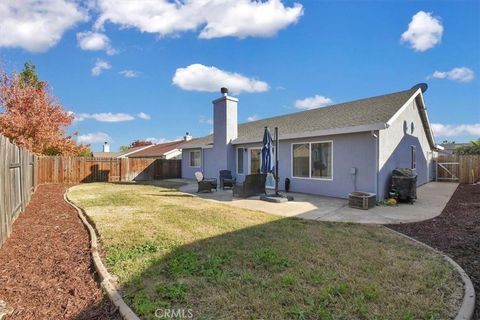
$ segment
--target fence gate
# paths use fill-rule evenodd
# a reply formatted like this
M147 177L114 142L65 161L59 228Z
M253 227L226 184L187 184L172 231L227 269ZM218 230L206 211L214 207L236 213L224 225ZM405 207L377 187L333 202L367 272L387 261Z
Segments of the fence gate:
M459 181L460 179L459 180L460 167L459 162L442 162L438 161L437 163L436 174L436 181Z

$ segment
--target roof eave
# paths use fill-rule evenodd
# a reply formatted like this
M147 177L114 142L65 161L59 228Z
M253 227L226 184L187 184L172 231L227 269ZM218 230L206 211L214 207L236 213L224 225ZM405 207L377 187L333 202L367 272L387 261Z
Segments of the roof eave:
M383 130L388 127L386 123L376 123L374 124L356 126L341 128L325 129L313 131L302 132L287 134L282 134L280 127L279 140L286 140L306 138L333 135L353 133L364 132L368 132L374 130ZM234 145L261 142L263 137L259 137L258 139L245 140L237 139L232 141L233 146Z

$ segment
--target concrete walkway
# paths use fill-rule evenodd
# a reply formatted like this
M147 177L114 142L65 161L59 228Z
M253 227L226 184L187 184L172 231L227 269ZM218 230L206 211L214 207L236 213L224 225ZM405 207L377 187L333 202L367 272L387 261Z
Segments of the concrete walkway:
M233 198L231 190L221 190L211 193L197 193L197 183L189 180L180 180L187 184L180 187L180 191L192 194L208 200L216 201L242 208L261 211L272 214L289 217L296 217L313 220L326 221L377 224L407 223L431 219L440 214L457 187L458 183L432 182L417 188L417 200L414 205L408 204L400 204L396 207L378 206L369 210L354 209L349 207L346 199L296 193L289 193L294 196L295 201L283 203L272 203L259 200L259 197L252 197L247 199Z

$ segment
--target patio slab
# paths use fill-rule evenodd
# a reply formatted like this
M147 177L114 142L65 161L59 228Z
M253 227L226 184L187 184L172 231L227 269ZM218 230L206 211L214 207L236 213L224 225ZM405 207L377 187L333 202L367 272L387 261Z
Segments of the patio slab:
M323 221L360 223L371 224L381 224L404 223L427 220L439 215L458 186L458 183L432 182L419 187L417 191L418 198L414 205L408 204L400 204L395 207L377 206L369 210L361 210L348 207L348 201L344 199L297 193L288 193L294 196L294 201L279 203L261 201L258 196L245 199L233 198L231 190L221 190L211 193L196 193L197 189L196 181L182 180L186 184L180 187L180 191L195 195L208 200L220 202L246 209L257 210L276 215Z

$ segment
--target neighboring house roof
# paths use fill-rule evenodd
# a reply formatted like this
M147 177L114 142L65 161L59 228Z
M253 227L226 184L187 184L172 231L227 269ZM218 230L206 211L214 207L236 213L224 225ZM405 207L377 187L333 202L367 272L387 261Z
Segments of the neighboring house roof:
M459 147L461 147L469 145L469 143L443 143L439 145L442 146L444 148L443 153L453 154L455 149Z
M129 154L142 150L149 147L151 147L154 145L149 145L147 146L142 146L129 148L125 150L117 152L92 152L92 157L103 158L113 158L124 157Z
M126 158L124 157L129 157L130 155L145 149L150 148L154 146L152 143L151 145L141 146L129 148L119 153L121 154L117 157Z
M99 158L114 158L118 157L121 153L122 152L92 152L92 157Z
M353 101L305 111L293 113L241 124L238 125L238 138L232 141L232 144L242 144L262 141L264 127L268 126L271 130L278 126L280 139L289 139L305 137L384 129L388 127L388 123L415 94L421 91L416 88L403 91ZM213 145L213 134L192 140L184 145L184 149L190 148L207 147ZM422 107L421 120L428 126L428 118ZM434 147L433 135L428 127L427 132L430 142Z
M186 143L185 142L184 140L178 140L180 141L176 141L165 143L154 145L148 148L132 153L128 155L129 158L154 157L159 157L159 158L164 156L168 153L172 151L180 149L182 144Z

